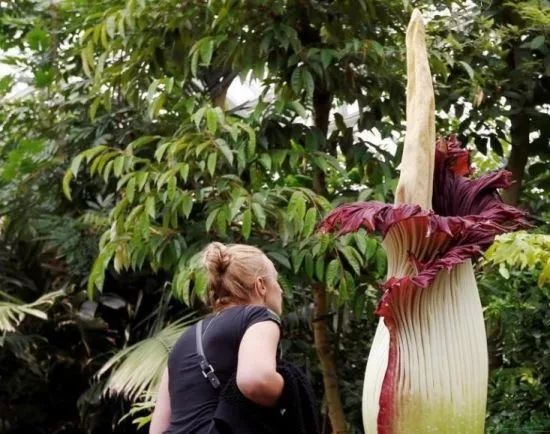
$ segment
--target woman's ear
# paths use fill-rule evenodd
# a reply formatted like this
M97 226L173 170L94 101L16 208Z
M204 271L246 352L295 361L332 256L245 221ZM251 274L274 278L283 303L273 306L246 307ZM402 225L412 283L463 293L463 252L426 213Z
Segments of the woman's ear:
M265 299L267 294L267 288L265 284L265 280L262 277L258 277L255 282L255 289L258 295L261 299Z

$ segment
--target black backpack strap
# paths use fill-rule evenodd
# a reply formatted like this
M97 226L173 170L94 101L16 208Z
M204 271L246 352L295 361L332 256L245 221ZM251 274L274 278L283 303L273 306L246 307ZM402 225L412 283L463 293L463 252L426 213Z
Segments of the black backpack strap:
M210 383L214 389L219 388L220 382L218 378L215 373L213 366L207 361L204 351L202 341L202 330L203 320L201 320L197 323L196 330L196 346L197 352L200 358L200 365L201 371L203 375Z

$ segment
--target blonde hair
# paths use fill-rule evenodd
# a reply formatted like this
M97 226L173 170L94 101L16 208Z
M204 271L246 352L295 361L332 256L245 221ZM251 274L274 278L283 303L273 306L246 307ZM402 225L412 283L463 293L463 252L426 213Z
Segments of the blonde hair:
M233 244L227 245L217 242L212 242L203 250L203 262L206 268L208 276L208 300L214 311L218 311L231 304L244 304L250 301L256 278L266 276L268 272L268 259L260 249L252 246L241 244Z

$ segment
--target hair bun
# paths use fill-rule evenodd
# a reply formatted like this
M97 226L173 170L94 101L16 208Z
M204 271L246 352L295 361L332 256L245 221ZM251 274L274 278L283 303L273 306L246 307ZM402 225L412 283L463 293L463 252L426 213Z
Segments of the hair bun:
M226 247L224 244L217 242L211 242L206 248L204 252L203 261L207 269L211 274L216 275L223 275L227 269L230 263L231 259Z

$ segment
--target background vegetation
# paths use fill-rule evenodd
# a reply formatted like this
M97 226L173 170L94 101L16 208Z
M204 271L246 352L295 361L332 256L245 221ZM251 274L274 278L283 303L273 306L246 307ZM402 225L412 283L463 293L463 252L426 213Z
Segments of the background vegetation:
M314 234L315 225L328 210L343 202L372 199L391 202L403 140L405 82L404 31L413 7L419 7L428 19L430 59L435 80L438 135L454 132L474 153L475 167L482 171L508 167L517 183L503 198L528 210L537 218L535 230L499 239L476 269L486 315L491 361L487 431L493 433L550 431L550 241L548 236L550 169L550 3L545 0L513 1L339 0L298 1L76 0L0 0L0 212L0 433L66 433L145 432L157 382L171 344L192 320L206 311L202 299L207 284L195 256L211 240L252 243L263 249L277 263L286 295L283 345L286 356L305 367L315 384L323 411L325 429L361 433L360 404L363 373L376 320L373 311L379 295L376 284L385 274L385 257L377 239L360 234L338 238ZM262 85L258 98L237 106L231 100L231 86L238 79L254 79ZM357 116L344 118L343 105L358 107Z

